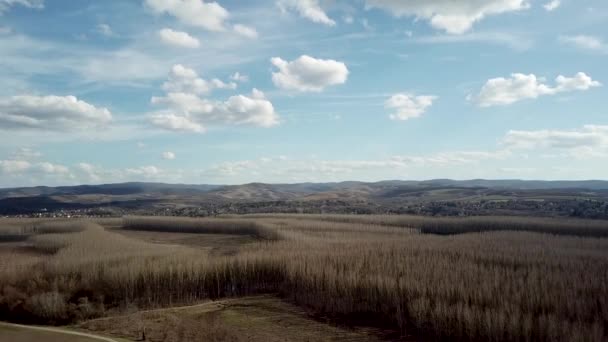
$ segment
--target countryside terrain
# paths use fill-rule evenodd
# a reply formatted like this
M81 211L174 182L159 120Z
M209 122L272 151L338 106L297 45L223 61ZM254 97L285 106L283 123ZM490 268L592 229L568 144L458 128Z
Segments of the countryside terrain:
M196 185L149 183L131 183L53 187L40 187L0 189L0 216L27 216L31 217L152 215L159 216L191 216L196 217L229 214L275 213L400 214L435 216L469 216L486 215L572 217L608 219L608 181L555 181L479 180L462 181L446 180L425 181L386 181L373 183L357 182L323 183L275 184L254 183L228 186L216 185Z
M0 320L30 326L54 326L63 331L91 334L63 336L65 341L88 341L92 338L120 341L542 341L605 341L608 337L608 221L595 219L507 216L440 217L401 215L275 214L228 215L206 218L127 216L116 218L5 218L0 221ZM0 340L44 340L49 332L0 325Z

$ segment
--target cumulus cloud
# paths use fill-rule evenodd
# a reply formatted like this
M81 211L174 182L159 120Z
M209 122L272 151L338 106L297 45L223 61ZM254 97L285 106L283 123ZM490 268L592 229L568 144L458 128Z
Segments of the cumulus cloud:
M413 17L420 19L428 20L433 28L444 30L449 33L454 34L461 34L471 29L474 24L488 16L527 9L530 5L528 0L462 0L458 1L450 0L417 0L413 1L393 0L366 0L366 8L379 8L387 11L398 17Z
M4 12L9 10L12 6L18 5L29 8L34 9L43 9L44 7L44 1L42 0L0 0L0 16Z
M174 160L176 157L175 153L168 151L161 153L161 157L166 160Z
M280 0L276 3L283 12L290 10L297 11L300 16L309 20L313 22L323 24L329 26L335 26L336 22L332 19L328 17L326 13L320 5L319 0Z
M228 85L219 80L206 81L199 78L195 71L177 64L171 70L168 81L162 87L168 93L163 97L152 97L151 103L165 108L150 114L149 121L154 126L171 131L194 132L204 132L207 125L248 125L262 127L270 127L279 124L279 117L270 101L266 99L264 93L254 88L250 95L237 95L231 96L225 101L218 101L205 98L199 96L209 93L210 89L221 88L236 89L236 84L232 83Z
M66 175L70 173L69 168L65 166L48 162L44 162L37 164L37 166L38 170L44 173L49 174L53 174Z
M302 56L290 62L284 60L278 57L271 58L271 63L279 70L272 73L272 79L274 84L279 88L304 92L320 92L326 87L334 85L343 84L347 81L349 71L346 65L342 62L331 60L317 59L303 54Z
M236 89L237 85L232 82L226 83L218 79L206 80L199 77L195 70L186 67L180 64L178 64L173 66L169 74L168 80L163 85L163 89L168 92L177 92L197 94L207 94L214 89Z
M0 98L0 127L4 129L26 129L49 130L63 131L80 129L101 126L107 124L112 120L112 116L109 110L105 108L98 108L84 101L78 99L74 96L40 96L22 95L5 98Z
M205 131L205 128L200 124L194 121L195 119L190 117L189 115L178 115L168 112L160 112L162 113L153 114L150 119L150 121L153 125L166 130L181 132L192 132L201 133Z
M162 28L158 33L160 38L163 43L174 46L186 48L199 48L200 44L199 40L193 37L186 32L177 31L167 28Z
M144 0L148 7L155 12L161 14L165 13L170 15L187 25L199 27L211 31L222 31L226 30L225 23L229 16L229 12L216 2L205 2L201 0Z
M215 101L202 98L194 94L182 93L169 93L164 97L153 97L152 104L163 105L168 108L151 115L151 123L156 126L167 130L191 132L203 132L206 125L248 125L262 127L270 127L279 124L279 118L271 102L267 100L261 91L254 88L250 96L240 95L231 96L225 101Z
M44 162L32 163L31 161L14 159L8 160L0 160L0 173L8 175L25 174L34 174L57 175L63 175L65 176L70 174L69 168L63 165L50 163L51 162Z
M565 44L573 45L573 46L584 49L606 53L608 53L608 44L607 44L599 38L597 37L586 35L577 35L573 36L560 36L559 41Z
M499 105L506 105L527 99L534 99L544 95L554 95L559 93L577 91L582 91L601 86L600 82L594 80L583 72L580 72L572 77L567 77L560 75L555 79L555 86L551 86L546 84L534 74L529 74L513 73L510 78L495 78L488 80L481 90L479 94L475 96L469 96L469 100L476 102L481 107L487 107Z
M245 25L239 24L235 24L233 27L234 32L245 37L254 39L258 37L258 32L253 28Z
M420 117L433 103L433 101L437 99L437 97L428 95L421 96L405 93L392 95L385 103L385 108L394 110L396 111L389 116L393 120L399 120L404 121L413 118Z
M31 165L28 161L20 160L0 160L0 171L5 174L10 174L19 173L25 171L31 167Z
M552 0L543 5L543 6L546 11L552 11L556 9L561 6L561 1L559 0Z

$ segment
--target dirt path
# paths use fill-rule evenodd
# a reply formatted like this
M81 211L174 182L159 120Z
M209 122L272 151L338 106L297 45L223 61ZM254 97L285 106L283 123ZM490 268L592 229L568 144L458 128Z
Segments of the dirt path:
M73 336L77 338L80 337L85 338L92 341L93 340L109 342L120 342L119 340L105 337L88 333L79 332L58 328L35 326L31 326L25 325L0 322L0 341L4 340L3 339L3 332L2 328L12 328L18 330L28 330L35 331L58 334L69 335ZM75 339L75 341L85 341L87 340Z

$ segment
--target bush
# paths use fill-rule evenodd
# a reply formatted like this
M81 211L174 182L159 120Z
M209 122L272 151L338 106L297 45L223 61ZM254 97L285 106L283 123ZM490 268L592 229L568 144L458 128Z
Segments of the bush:
M65 321L68 317L68 306L65 297L60 293L54 291L52 292L46 292L32 296L29 302L29 308L33 314L50 322L60 322Z

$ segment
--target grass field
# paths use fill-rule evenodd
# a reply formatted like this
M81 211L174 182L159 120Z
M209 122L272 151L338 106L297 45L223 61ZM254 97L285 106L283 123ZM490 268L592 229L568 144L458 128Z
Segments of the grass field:
M97 342L101 341L110 342L121 342L127 340L121 339L107 338L101 336L64 329L47 328L39 327L30 327L11 325L0 323L0 341L13 342L30 342L34 341L55 342Z
M78 324L82 328L132 338L142 329L159 340L179 340L178 331L216 341L268 340L271 335L283 340L319 340L316 330L336 340L388 339L507 341L605 341L608 336L608 244L605 221L503 218L441 219L400 216L257 215L242 217L203 219L137 217L103 221L9 222L0 233L24 229L27 239L0 243L0 252L9 262L0 263L0 317L29 323ZM146 310L187 305L223 298L234 298L217 304L184 311L140 312ZM170 336L168 325L181 327Z
M144 331L148 340L155 341L249 341L253 342L308 341L380 341L383 336L379 331L371 329L338 327L311 319L306 312L273 296L255 296L217 301L191 306L137 312L113 317L95 319L79 324L76 328L132 340L141 339Z

